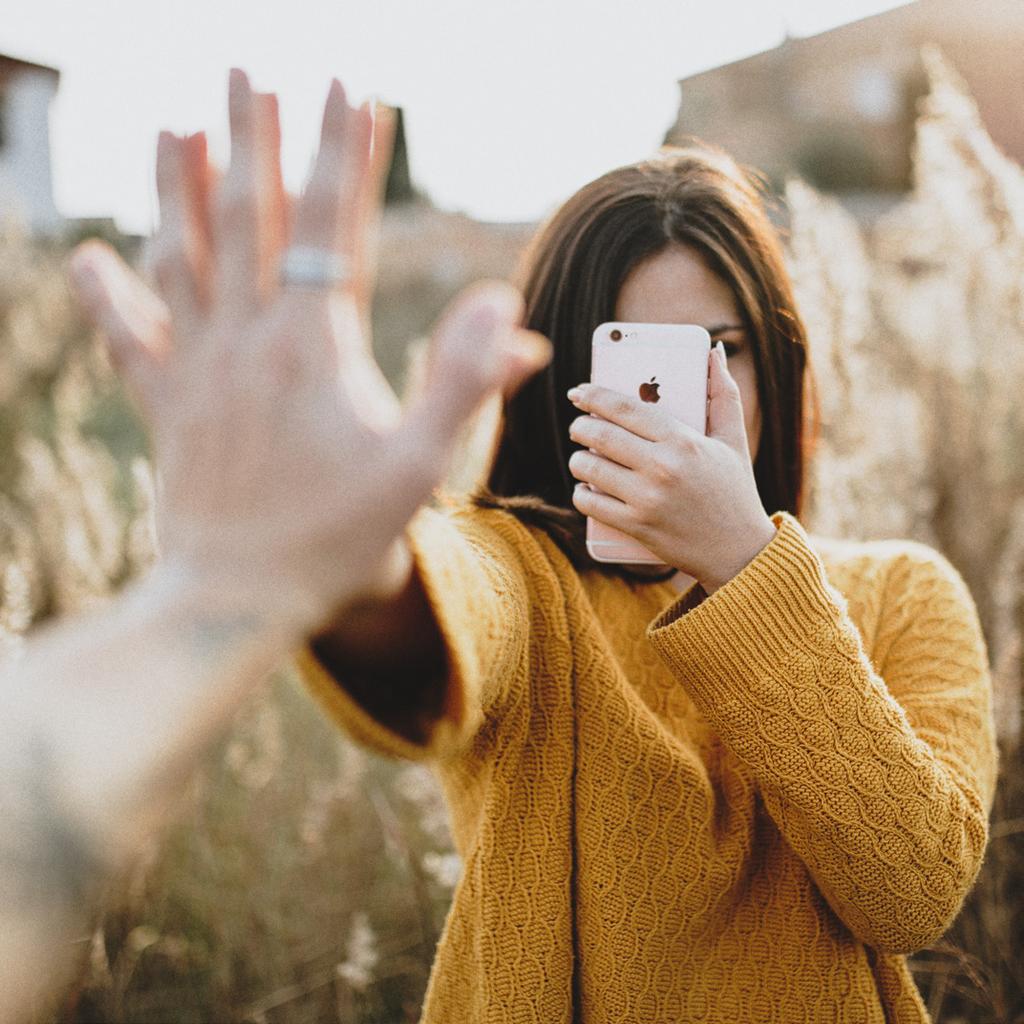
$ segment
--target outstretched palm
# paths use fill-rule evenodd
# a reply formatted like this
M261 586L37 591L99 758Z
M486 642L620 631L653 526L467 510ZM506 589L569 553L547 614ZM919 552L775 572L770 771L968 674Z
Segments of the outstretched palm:
M274 97L252 92L244 75L234 72L230 92L232 156L224 181L214 185L202 136L160 136L157 174L162 216L152 260L162 303L109 251L92 242L78 251L73 265L80 292L111 345L152 426L161 485L160 532L165 557L186 563L310 626L331 607L363 593L383 593L399 585L407 568L402 529L442 476L459 429L488 391L513 387L547 360L547 345L518 328L520 298L507 284L477 285L458 300L434 333L427 384L411 408L402 409L372 357L364 326L372 276L365 240L379 190L371 153L371 111L349 107L340 84L334 82L325 109L320 150L311 180L292 213L281 184L277 109ZM287 243L335 255L354 271L336 290L280 285L279 263Z

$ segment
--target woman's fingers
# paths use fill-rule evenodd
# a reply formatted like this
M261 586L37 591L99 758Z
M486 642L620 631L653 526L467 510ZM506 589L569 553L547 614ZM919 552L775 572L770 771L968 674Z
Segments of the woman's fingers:
M575 486L572 497L574 507L583 515L592 517L601 522L631 535L635 535L637 525L627 504L610 495L596 492L582 482Z
M610 421L590 415L579 416L570 424L569 435L571 439L603 456L629 468L638 469L651 459L653 443L646 440Z
M650 441L661 441L685 436L695 438L703 436L675 417L657 408L652 404L593 383L585 383L575 386L569 393L570 400L581 410L618 424L638 436Z
M736 451L744 454L750 459L741 394L738 386L729 372L723 344L719 342L712 353L709 368L708 436L723 441Z
M128 388L152 421L163 373L161 364L167 355L170 331L170 320L167 306L156 297L108 244L97 240L87 240L74 249L69 265L71 283L84 310L92 322L105 336L112 361Z
M592 485L623 502L629 503L635 500L637 487L637 474L633 471L592 452L577 450L569 457L568 464L569 471L576 479Z

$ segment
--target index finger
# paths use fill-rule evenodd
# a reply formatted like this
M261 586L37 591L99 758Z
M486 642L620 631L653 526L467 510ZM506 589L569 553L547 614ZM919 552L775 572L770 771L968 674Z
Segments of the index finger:
M656 442L684 435L696 438L703 436L687 424L665 411L623 393L592 383L583 383L569 390L568 397L579 409L615 423L644 439Z

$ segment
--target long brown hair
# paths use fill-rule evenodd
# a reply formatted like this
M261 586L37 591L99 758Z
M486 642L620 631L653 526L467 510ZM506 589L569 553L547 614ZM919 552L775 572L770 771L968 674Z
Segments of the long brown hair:
M553 341L553 362L505 403L502 427L488 481L473 496L478 505L507 508L524 520L543 526L578 568L596 567L629 575L629 571L594 562L585 549L585 520L571 504L575 481L567 467L570 454L579 447L568 436L569 424L579 413L566 397L568 387L589 379L591 334L596 326L612 319L620 289L631 270L675 242L695 249L733 290L753 352L762 422L760 445L754 461L756 483L765 511L801 513L808 445L816 419L816 403L808 367L805 329L797 311L778 235L768 216L761 183L721 151L698 144L665 150L657 158L611 171L582 188L555 213L528 248L520 276L526 303L525 324Z

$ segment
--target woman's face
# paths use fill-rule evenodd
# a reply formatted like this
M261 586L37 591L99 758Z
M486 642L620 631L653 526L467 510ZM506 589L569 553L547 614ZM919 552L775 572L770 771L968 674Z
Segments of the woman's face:
M728 367L740 390L749 449L752 461L756 456L761 433L761 420L751 340L743 324L734 293L722 279L711 271L699 251L673 242L663 251L639 264L628 275L619 293L614 314L616 320L624 322L693 324L705 327L711 335L712 343L722 340L728 357Z

